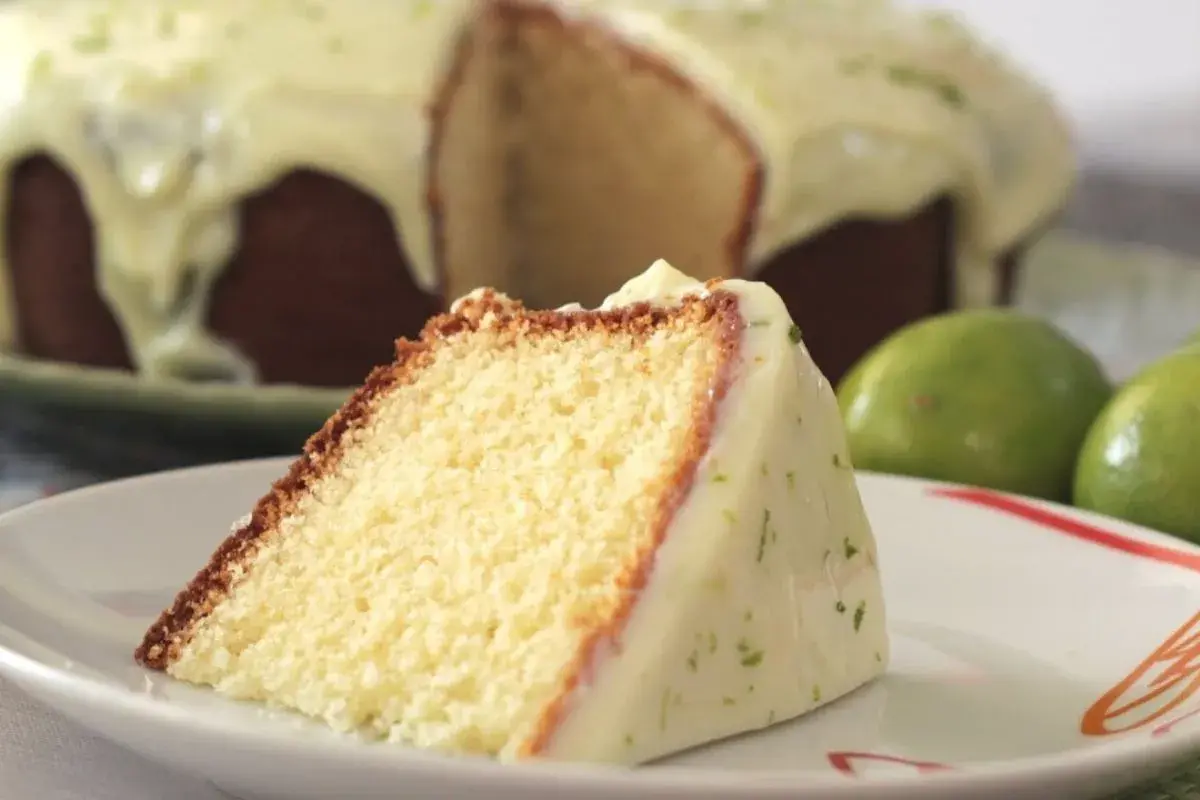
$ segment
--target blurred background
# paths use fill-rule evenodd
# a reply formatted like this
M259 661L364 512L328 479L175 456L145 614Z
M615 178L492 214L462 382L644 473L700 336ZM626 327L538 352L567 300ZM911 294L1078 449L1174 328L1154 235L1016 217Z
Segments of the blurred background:
M1068 227L1110 239L1148 242L1192 254L1200 254L1200 135L1200 4L1191 0L1112 0L1108 2L1015 0L905 0L914 7L946 7L958 10L985 35L1045 82L1074 122L1084 175L1064 222Z
M911 5L948 7L961 12L980 32L1048 86L1075 126L1081 169L1077 190L1060 220L1061 229L1042 243L1027 265L1017 305L1049 319L1088 347L1115 378L1122 379L1172 348L1200 325L1200 164L1200 3L1195 0L1005 0L900 0ZM166 420L94 407L57 407L51 393L21 390L0 386L0 508L35 496L49 486L60 489L103 478L214 460L291 452L334 402L328 398L273 399L276 414L231 412L223 435L197 434L183 413ZM224 411L197 403L197 414L220 414Z
M1014 0L905 0L910 6L953 8L1051 89L1075 128L1081 170L1076 191L1061 220L1062 228L1094 242L1136 245L1124 260L1120 249L1072 248L1073 264L1065 270L1054 261L1063 251L1058 240L1047 243L1023 288L1022 306L1049 317L1088 345L1116 377L1123 378L1171 348L1200 325L1200 276L1192 259L1200 259L1200 3L1190 0L1114 0L1110 2Z

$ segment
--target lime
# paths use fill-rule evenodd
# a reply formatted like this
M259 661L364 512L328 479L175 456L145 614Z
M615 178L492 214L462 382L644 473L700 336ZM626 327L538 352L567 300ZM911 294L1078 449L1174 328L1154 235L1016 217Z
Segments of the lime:
M1074 486L1074 503L1080 506L1200 543L1200 344L1192 344L1152 364L1122 387L1094 422L1080 452Z
M980 309L951 312L919 321L895 333L864 356L838 386L839 403L848 432L851 458L858 468L970 484L1059 501L1068 501L1078 449L1091 422L1113 392L1096 359L1047 322L1005 309Z

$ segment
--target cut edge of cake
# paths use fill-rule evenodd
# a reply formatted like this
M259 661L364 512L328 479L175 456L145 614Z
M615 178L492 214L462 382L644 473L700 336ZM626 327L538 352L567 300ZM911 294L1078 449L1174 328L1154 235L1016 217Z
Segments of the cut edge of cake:
M675 251L672 260L700 279L747 276L766 193L766 154L739 97L716 89L707 75L689 73L677 45L659 51L596 8L567 6L543 0L497 0L487 4L465 25L433 94L426 188L434 269L450 299L495 276L480 275L474 266L481 262L476 245L447 231L486 230L485 241L504 241L509 247L503 272L511 291L545 306L572 300L594 301L629 273L619 265L649 262L665 249ZM449 202L474 202L480 175L497 176L488 159L505 162L503 181L530 188L542 173L562 173L564 166L590 163L578 151L606 153L618 185L629 187L619 192L627 210L662 207L683 192L690 202L673 204L681 219L668 221L655 237L647 237L643 212L631 215L639 223L612 227L607 238L611 252L600 258L587 249L555 248L547 243L570 232L576 219L598 220L598 215L579 206L585 197L604 193L572 191L567 185L547 186L505 211L501 232L491 231L494 220L480 226L481 214L453 214ZM556 138L560 129L595 127L584 122L566 126L543 119L548 108L563 108L555 113L585 114L587 110L553 103L553 94L537 80L563 81L562 69L546 70L535 60L546 49L564 51L602 75L606 69L629 69L641 77L629 87L590 77L614 103L605 113L624 152L669 154L677 163L676 174L638 181L609 149L614 142L580 144ZM463 147L462 127L478 128L478 121L458 122L456 114L472 115L485 106L492 116L493 140L508 142L505 152ZM621 116L634 96L641 100L642 113L632 115L643 125L663 120L689 120L678 132L650 124L650 140L633 134L632 121ZM481 79L505 100L459 102L459 94L472 91ZM564 284L551 265L566 259L578 274ZM549 153L561 153L564 163L548 167ZM523 130L532 118L544 121L535 131ZM691 168L703 156L709 158L704 171ZM448 147L448 137L454 137L460 146ZM599 90L586 92L598 102Z
M627 565L619 603L584 635L556 694L538 710L536 723L494 753L504 760L541 757L638 763L701 743L797 716L853 690L882 672L887 661L887 643L874 540L858 497L831 391L809 359L781 300L768 286L745 281L694 282L660 261L594 310L531 311L492 290L475 291L428 324L418 342L398 341L396 363L378 369L305 446L304 452L148 630L134 657L145 666L170 673L202 625L237 589L264 543L344 456L356 433L370 423L375 405L428 361L438 342L481 328L514 330L517 338L532 331L640 326L651 336L668 317L717 322L710 344L722 349L715 370L691 411L689 441L666 486L660 486L650 543ZM788 451L793 439L776 429L784 418L800 427L811 416L803 434L822 454L808 458ZM823 508L804 511L815 531L811 537L778 535L813 498L819 492ZM795 469L774 469L779 458L796 460ZM779 548L779 560L763 564L767 548ZM726 399L739 392L729 415ZM768 648L766 638L783 636ZM796 409L778 407L792 399Z

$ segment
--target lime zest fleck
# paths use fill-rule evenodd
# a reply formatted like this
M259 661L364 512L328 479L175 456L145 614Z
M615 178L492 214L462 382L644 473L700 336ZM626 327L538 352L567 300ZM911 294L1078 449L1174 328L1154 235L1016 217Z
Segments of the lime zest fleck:
M737 642L737 648L740 655L740 662L743 666L750 667L755 667L762 663L764 656L764 652L760 649L755 648L750 645L744 637ZM753 692L753 687L749 690Z
M760 537L757 550L756 561L761 563L763 559L767 542L770 519L770 509L764 509L761 527Z
M792 344L799 344L803 339L802 331L797 324L794 323L790 326L788 336Z
M169 39L174 38L178 32L178 17L177 12L173 9L163 9L160 14L157 25L157 31L160 37Z
M752 26L760 24L765 21L765 13L760 9L743 9L738 12L738 18L743 26Z
M870 63L870 59L864 56L857 57L843 60L840 64L842 71L851 75L863 73Z
M718 593L724 592L727 587L727 583L726 576L722 573L718 572L717 574L711 576L704 580L704 587Z
M865 615L866 606L866 602L864 599L857 604L853 617L853 625L855 632L859 631Z
M42 50L30 61L29 74L32 79L37 80L48 77L52 72L54 64L54 60L52 54L48 51Z
M840 600L838 600L835 605L835 610L840 614L845 613L846 609L846 605Z
M73 49L82 54L95 54L107 50L110 44L110 27L108 18L100 13L91 17L89 21L88 29L74 38L72 42Z
M961 88L945 77L910 66L904 65L891 65L886 70L886 74L889 80L901 86L925 88L936 93L944 103L953 108L961 108L965 103L965 97Z
M844 557L848 560L854 557L859 551L857 547L851 543L849 537L845 537L843 542L844 552Z
M198 83L203 81L208 78L212 71L211 64L207 62L195 61L187 65L184 70L189 81L193 83Z
M108 47L110 39L106 31L93 31L88 33L80 35L73 40L72 46L75 51L84 54L94 54L104 52Z

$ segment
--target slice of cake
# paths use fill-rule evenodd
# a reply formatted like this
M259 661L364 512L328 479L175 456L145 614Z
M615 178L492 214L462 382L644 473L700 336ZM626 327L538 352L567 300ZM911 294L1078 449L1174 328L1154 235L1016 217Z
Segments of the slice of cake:
M875 543L858 494L833 393L811 360L781 299L767 284L738 280L694 282L660 261L594 310L533 311L491 290L476 291L427 324L418 342L399 341L395 363L379 369L308 443L302 455L149 630L135 656L143 665L229 695L302 712L335 727L433 749L513 760L532 757L634 763L804 714L880 675L889 655Z

